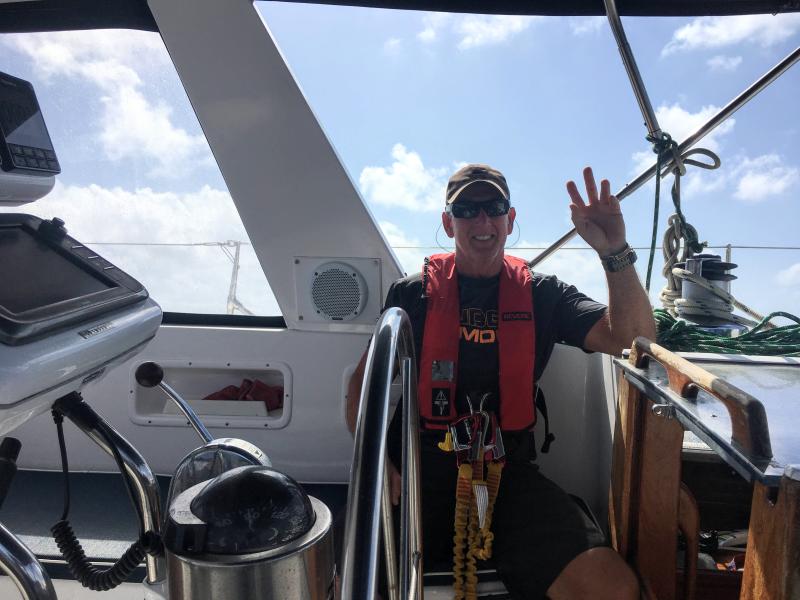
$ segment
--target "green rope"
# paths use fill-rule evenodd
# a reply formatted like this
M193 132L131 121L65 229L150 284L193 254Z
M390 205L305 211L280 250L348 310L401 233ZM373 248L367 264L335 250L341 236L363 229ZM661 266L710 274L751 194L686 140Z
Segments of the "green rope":
M653 144L653 152L657 154L654 209L651 244L646 277L646 290L649 294L654 257L655 253L659 216L661 171L662 167L662 160L666 152L670 152L675 143L668 134L661 132L661 137L657 138L652 135L648 135L646 139Z
M652 234L645 289L649 292L657 239L660 199L660 183L662 176L662 166L667 163L670 156L678 150L679 146L666 132L660 132L660 138L649 134L646 138L653 146L653 152L657 154L655 193ZM695 228L688 224L681 209L680 181L685 169L676 162L674 173L674 180L671 192L672 199L678 219L680 231L685 241L686 246L694 253L702 252L707 243L700 243ZM712 152L706 149L696 148L685 153L679 158L683 165L692 165L707 169L717 169L720 165L720 159ZM698 154L711 158L711 164L701 162L687 157Z
M785 312L775 312L768 315L750 330L736 337L722 336L705 331L699 326L692 325L682 320L677 320L665 310L657 309L653 311L657 332L657 342L672 351L779 356L800 356L800 318ZM795 321L794 325L780 326L766 329L766 324L773 318L779 316Z

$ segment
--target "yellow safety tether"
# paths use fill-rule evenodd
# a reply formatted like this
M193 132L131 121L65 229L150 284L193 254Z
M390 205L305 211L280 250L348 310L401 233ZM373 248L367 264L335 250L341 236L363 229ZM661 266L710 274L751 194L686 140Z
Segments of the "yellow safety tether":
M480 560L488 560L492 555L492 544L494 537L491 527L493 511L498 493L501 476L504 463L493 461L488 464L487 469L487 478L486 483L488 490L488 504L485 518L484 527L479 530L480 537L478 541L477 556Z
M472 465L467 462L459 466L456 494L456 500L454 526L454 547L453 558L454 596L455 600L461 600L465 599L464 577L465 555L472 490Z
M477 600L477 559L486 560L492 556L493 534L491 530L492 515L499 488L503 463L498 461L493 461L488 464L486 481L474 478L477 474L479 478L483 471L483 457L481 452L481 458L474 465L466 462L459 466L456 494L453 564L454 582L454 600ZM483 528L479 528L477 505L473 500L473 484L486 485L488 494L488 504Z

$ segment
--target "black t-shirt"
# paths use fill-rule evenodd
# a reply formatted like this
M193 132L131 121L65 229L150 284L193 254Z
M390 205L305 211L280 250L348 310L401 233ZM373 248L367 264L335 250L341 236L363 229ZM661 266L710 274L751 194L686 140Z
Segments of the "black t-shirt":
M496 337L499 276L488 278L474 278L458 275L461 325L457 380L456 404L459 414L468 413L467 396L474 401L488 393L485 409L497 411L499 357ZM605 313L606 307L581 293L573 286L564 283L552 276L533 273L532 289L535 336L534 381L539 380L557 342L582 348L586 334ZM421 352L426 313L427 300L423 295L422 278L420 273L395 281L388 291L384 310L391 307L401 307L408 313L413 329L418 369ZM400 409L395 412L389 432L389 453L394 463L399 466L401 431ZM423 435L422 444L434 444L444 438L441 432L435 435ZM519 444L506 444L507 450Z

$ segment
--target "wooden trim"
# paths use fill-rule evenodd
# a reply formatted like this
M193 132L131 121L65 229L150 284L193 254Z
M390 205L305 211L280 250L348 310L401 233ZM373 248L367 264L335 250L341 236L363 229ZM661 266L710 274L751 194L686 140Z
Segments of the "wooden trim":
M612 450L612 479L610 488L609 511L610 534L612 546L626 561L631 559L631 544L635 534L635 523L633 517L638 510L638 472L639 462L636 450L641 444L641 396L639 391L623 377L619 376L619 392Z
M636 358L636 366L641 367L647 358L652 358L661 364L666 371L670 389L683 398L693 398L696 394L696 388L701 388L718 399L725 407L731 420L732 428L732 442L752 458L772 458L766 412L761 402L751 395L647 339L639 336L634 342L630 358Z
M643 581L647 583L659 600L673 600L677 599L676 574L679 492L683 429L676 420L654 414L652 400L646 399L644 410L643 443L640 447L641 457L639 500L636 543L634 550L634 562Z
M697 576L697 557L699 553L699 530L700 522L698 505L692 493L685 484L681 482L679 494L678 526L686 541L686 545L683 588L684 600L694 600L696 594Z
M776 499L773 495L774 491L757 482L754 490L742 589L741 600L797 600L800 596L800 482L783 476Z

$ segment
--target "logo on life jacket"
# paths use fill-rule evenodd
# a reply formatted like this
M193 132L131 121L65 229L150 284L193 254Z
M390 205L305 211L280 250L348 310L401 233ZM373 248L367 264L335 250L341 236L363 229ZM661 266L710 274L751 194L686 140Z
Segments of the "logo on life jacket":
M432 403L436 416L446 416L450 414L450 390L444 388L434 389L432 391Z
M504 312L502 315L502 321L532 321L532 313L528 312Z

